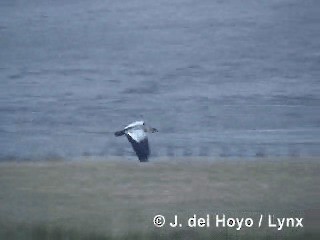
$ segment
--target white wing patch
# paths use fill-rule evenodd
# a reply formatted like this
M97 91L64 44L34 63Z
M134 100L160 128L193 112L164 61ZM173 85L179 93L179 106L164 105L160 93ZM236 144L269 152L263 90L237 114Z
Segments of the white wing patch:
M137 142L139 142L146 138L147 138L147 136L144 130L142 129L130 129L126 131L126 132L131 138Z
M138 126L142 126L144 123L144 121L136 121L126 126L124 129L126 129Z

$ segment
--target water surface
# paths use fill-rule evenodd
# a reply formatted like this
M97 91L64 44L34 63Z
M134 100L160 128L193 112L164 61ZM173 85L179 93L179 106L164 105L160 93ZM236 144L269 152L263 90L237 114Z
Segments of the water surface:
M319 1L314 0L302 1L295 0L249 1L177 0L149 1L145 0L125 1L35 1L15 1L3 0L0 5L0 159L18 159L62 157L132 155L132 151L125 138L115 138L112 133L129 123L143 117L146 122L159 129L159 133L150 137L153 155L258 157L269 156L320 156L320 31Z

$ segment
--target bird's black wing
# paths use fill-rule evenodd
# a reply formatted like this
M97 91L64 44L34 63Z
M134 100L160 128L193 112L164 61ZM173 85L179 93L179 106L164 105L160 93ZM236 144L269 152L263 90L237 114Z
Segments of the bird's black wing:
M126 134L127 137L140 161L141 162L147 162L148 160L149 154L150 156L150 151L148 142L148 138L147 137L142 140L139 142L135 141L130 135Z
M121 136L125 134L125 130L120 130L122 131L118 131L113 134L118 137L119 136Z

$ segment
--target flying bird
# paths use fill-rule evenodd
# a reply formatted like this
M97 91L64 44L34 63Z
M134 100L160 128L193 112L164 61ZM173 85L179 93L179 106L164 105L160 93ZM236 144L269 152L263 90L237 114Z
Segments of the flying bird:
M118 137L119 136L126 135L126 136L131 144L136 154L140 161L141 162L147 162L150 154L150 150L148 142L147 133L148 132L155 133L153 132L158 132L158 130L154 128L147 126L144 121L136 121L128 125L122 130L115 132L114 135Z

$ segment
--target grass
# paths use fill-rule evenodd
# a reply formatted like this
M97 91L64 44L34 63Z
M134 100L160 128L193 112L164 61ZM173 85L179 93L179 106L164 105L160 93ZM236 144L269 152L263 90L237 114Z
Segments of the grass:
M283 239L312 239L312 234L316 234L314 239L319 238L319 231L313 222L309 223L302 229L287 229L283 231L275 231L266 227L237 231L233 229L211 227L207 229L200 228L192 229L185 227L178 229L171 229L167 226L160 229L153 226L152 219L157 214L161 214L171 220L176 213L183 222L195 214L201 216L223 213L231 217L255 217L261 214L274 214L280 217L303 217L307 219L309 213L320 212L320 174L319 176L320 164L317 159L301 159L276 161L269 159L262 161L211 161L202 159L168 160L156 159L152 162L144 164L133 161L117 159L105 161L88 159L83 161L7 163L0 163L0 239L210 239L250 239L268 239L279 236Z

